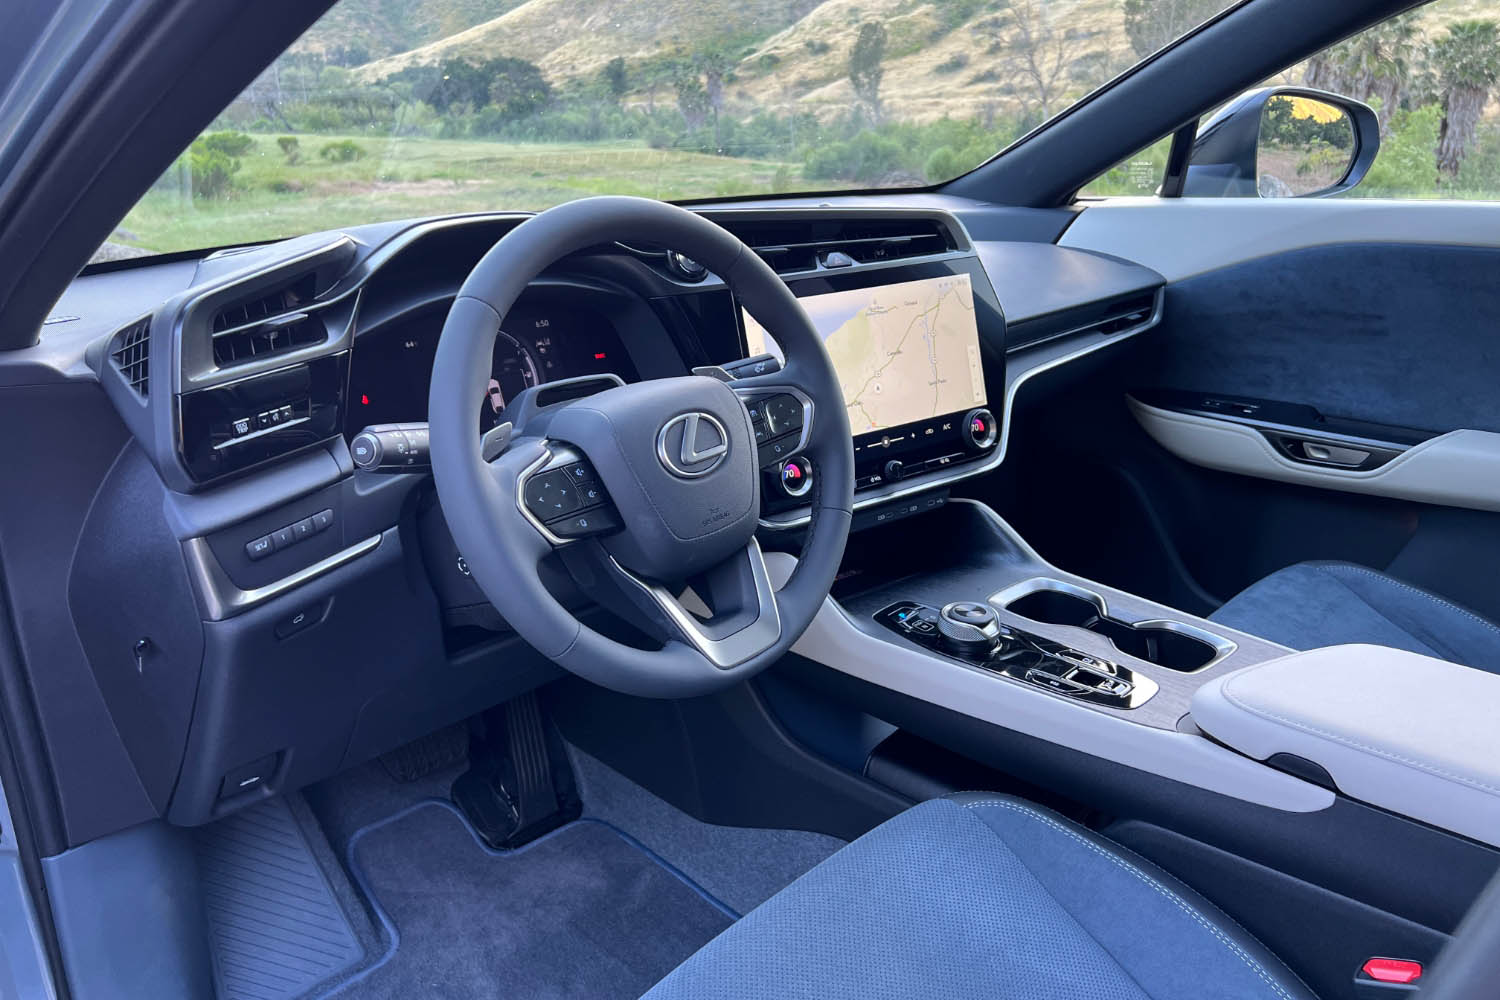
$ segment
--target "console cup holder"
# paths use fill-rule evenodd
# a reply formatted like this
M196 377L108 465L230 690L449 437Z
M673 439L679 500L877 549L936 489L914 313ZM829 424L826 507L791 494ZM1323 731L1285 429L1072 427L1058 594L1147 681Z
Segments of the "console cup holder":
M1190 672L1202 669L1233 651L1234 644L1197 627L1165 619L1128 622L1110 616L1104 597L1083 588L1055 580L1035 579L1008 589L991 598L991 602L1016 615L1038 623L1083 628L1107 638L1123 653L1174 671Z

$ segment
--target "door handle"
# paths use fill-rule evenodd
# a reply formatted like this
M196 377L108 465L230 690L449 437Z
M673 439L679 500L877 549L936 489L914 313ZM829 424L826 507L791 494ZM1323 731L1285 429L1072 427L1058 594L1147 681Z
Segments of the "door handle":
M1371 457L1371 451L1307 439L1283 438L1283 445L1290 458L1308 463L1349 468L1354 468L1362 465Z

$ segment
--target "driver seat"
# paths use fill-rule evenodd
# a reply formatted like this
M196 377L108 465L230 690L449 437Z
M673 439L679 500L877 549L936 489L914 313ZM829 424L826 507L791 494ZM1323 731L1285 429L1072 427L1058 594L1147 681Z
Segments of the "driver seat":
M1019 799L987 793L966 793L917 805L853 842L720 934L647 993L645 1000L784 998L1045 998L1055 1000L1314 1000L1309 989L1240 926L1171 876L1090 831Z

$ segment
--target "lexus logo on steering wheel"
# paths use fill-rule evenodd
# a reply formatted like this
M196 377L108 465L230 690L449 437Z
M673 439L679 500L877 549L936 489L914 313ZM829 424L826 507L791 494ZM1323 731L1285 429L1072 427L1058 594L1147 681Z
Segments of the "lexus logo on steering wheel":
M684 478L696 478L710 473L722 463L729 450L729 436L723 424L709 413L689 412L673 418L662 427L657 437L657 454L664 467L674 475Z

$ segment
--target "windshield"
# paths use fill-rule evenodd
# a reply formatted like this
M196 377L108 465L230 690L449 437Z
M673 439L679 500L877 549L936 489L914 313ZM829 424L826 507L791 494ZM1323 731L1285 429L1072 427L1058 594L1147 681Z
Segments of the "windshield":
M1226 0L526 0L341 0L222 113L127 216L96 259L246 243L375 221L468 211L537 210L589 194L631 194L670 200L814 191L917 187L953 179L1228 4Z

